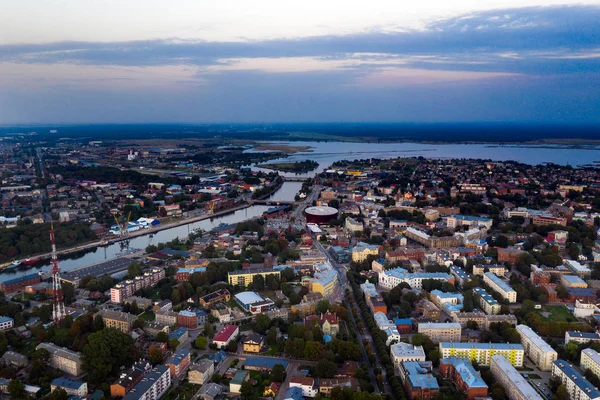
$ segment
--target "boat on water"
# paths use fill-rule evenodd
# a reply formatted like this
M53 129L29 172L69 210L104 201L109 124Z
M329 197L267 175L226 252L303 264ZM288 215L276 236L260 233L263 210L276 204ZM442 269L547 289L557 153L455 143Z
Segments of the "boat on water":
M36 258L28 258L22 261L22 264L27 266L32 265L40 261L41 259L38 257L34 257Z

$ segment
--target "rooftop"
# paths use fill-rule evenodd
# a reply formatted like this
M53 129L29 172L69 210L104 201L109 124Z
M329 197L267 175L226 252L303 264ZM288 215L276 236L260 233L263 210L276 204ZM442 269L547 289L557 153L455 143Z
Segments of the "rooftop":
M516 328L519 333L522 336L528 337L539 350L545 352L552 352L556 353L556 351L546 342L535 332L528 326L522 324L517 326Z
M484 289L482 288L477 287L473 289L473 292L479 296L487 303L491 306L499 305L499 302Z
M500 355L493 355L491 358L492 362L498 365L499 369L506 375L513 385L521 395L520 397L532 400L542 400L542 397L537 392L525 379L520 372L516 370L504 356Z
M500 287L500 289L507 293L511 292L515 292L510 285L500 278L494 274L490 272L486 272L487 273L484 273L485 277L486 277Z
M452 364L460 375L463 382L467 384L469 388L486 388L488 387L481 377L480 373L474 369L471 363L466 360L455 357L450 357L448 358L444 358L440 360L440 364Z
M235 295L236 300L241 303L244 304L251 304L260 302L265 300L257 293L252 291L245 291L247 292L242 292Z
M600 391L595 387L585 378L581 374L581 373L565 360L560 359L552 363L560 370L581 390L591 399L595 399L600 397Z
M464 343L444 342L439 343L440 349L445 348L449 348L471 350L519 350L523 351L524 349L521 344L501 343Z
M390 347L390 350L392 357L403 357L407 356L416 357L422 356L425 357L425 353L422 346L416 346L402 342L394 344Z
M62 377L61 377L53 379L51 383L51 384L59 387L77 390L78 389L83 385L85 384L85 382Z
M217 341L224 342L228 340L231 336L238 332L238 327L233 325L224 325L220 332L213 338L213 341Z
M418 326L419 330L422 329L460 329L461 327L460 323L452 322L426 322L424 323L419 323Z
M143 394L144 394L166 373L170 373L169 367L165 365L159 364L146 374L144 378L136 385L132 389L122 400L137 400L141 398Z

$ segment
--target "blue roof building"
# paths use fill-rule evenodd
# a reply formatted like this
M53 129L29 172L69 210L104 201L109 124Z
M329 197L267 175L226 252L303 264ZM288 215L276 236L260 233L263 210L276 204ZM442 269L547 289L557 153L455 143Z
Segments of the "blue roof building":
M85 396L88 390L87 387L87 383L83 381L77 380L61 377L52 380L51 387L53 392L56 388L61 388L65 390L68 395L81 396Z
M169 335L169 339L175 338L181 342L183 337L184 338L187 337L188 331L188 329L183 327L180 327L175 330Z
M269 358L263 357L248 357L244 363L244 368L249 370L271 371L275 364L281 364L285 368L287 368L288 363L286 360Z
M593 400L600 399L600 391L593 385L577 370L565 360L561 359L554 361L552 369L552 376L559 378L566 387L569 392L569 397L572 399L588 399Z
M432 373L432 363L425 361L408 361L400 363L400 375L402 379L407 385L411 392L422 391L434 392L439 390L439 385L437 380Z
M296 387L291 387L287 389L284 395L283 399L286 400L303 400L302 389L298 386L294 386Z

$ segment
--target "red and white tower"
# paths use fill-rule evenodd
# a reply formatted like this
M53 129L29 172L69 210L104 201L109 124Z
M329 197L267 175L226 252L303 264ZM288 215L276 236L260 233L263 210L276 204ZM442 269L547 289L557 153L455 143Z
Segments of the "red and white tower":
M54 322L59 325L64 317L66 317L65 305L64 304L60 275L60 270L57 257L55 241L55 232L51 223L50 238L52 249L52 260L51 262L52 268L51 272L53 281L53 312L52 317Z

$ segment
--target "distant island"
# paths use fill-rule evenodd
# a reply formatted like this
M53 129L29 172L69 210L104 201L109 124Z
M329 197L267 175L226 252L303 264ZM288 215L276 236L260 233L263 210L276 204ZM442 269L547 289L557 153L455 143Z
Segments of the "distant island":
M290 162L275 163L263 164L259 165L260 168L275 170L285 172L302 173L311 171L318 167L318 163L312 160L304 160L306 161Z

